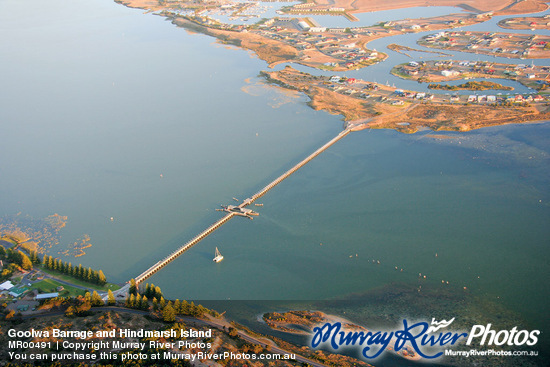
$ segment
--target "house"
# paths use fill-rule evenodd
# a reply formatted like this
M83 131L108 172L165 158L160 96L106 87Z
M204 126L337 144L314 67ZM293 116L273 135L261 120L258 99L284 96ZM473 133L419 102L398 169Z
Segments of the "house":
M55 292L56 293L50 293L38 294L35 298L35 300L42 300L47 299L54 298L58 297L59 293Z
M469 95L467 101L468 102L473 102L477 101L477 96L475 95Z
M420 64L414 61L410 61L408 64L409 66L414 67L418 67L419 65Z
M535 95L533 98L533 101L536 102L540 102L544 100L544 98L543 97L539 95Z
M328 80L331 82L335 83L339 83L341 81L341 77L339 76L333 76Z
M348 78L347 81L348 84L352 84L356 83L357 80L354 78Z
M441 75L445 77L449 77L456 76L460 74L461 73L455 70L443 70L442 72L441 70Z
M10 282L12 281L5 281L4 283L0 284L0 291L9 290L13 288L15 286Z
M496 102L496 96L492 95L488 95L490 96L487 96L487 102L493 103Z

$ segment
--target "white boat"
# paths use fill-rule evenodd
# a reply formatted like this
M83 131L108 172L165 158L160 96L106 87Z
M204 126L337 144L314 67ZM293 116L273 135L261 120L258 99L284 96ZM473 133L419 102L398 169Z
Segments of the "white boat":
M221 262L223 259L224 258L219 251L217 247L216 248L215 257L213 259L214 262Z

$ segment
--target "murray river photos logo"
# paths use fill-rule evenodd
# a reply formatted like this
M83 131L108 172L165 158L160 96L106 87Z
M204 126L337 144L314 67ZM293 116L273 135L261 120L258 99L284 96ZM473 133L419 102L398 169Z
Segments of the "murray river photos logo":
M340 322L328 323L314 328L311 343L312 348L323 347L328 347L336 351L343 348L352 347L360 348L362 357L369 359L374 359L380 356L387 350L398 352L405 348L412 348L416 354L425 359L433 359L441 357L445 352L445 350L459 342L463 342L469 346L534 346L538 341L539 330L528 331L524 330L518 330L516 326L510 330L492 330L491 324L483 325L474 325L469 333L448 331L444 330L452 324L455 319L437 321L433 318L430 325L426 321L410 323L404 318L402 328L394 330L380 331L370 331L357 327L352 330L344 330Z

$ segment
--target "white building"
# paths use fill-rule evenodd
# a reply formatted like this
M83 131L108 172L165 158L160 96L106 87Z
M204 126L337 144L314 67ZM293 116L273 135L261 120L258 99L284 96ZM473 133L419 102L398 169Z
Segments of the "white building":
M57 293L52 293L38 294L35 298L35 300L39 300L46 299L54 298L58 297L59 293L55 292Z
M455 70L443 70L442 72L441 70L441 75L445 77L449 77L456 76L460 74L461 73Z
M5 281L4 283L0 284L0 291L9 290L13 288L15 286L10 282L12 281Z

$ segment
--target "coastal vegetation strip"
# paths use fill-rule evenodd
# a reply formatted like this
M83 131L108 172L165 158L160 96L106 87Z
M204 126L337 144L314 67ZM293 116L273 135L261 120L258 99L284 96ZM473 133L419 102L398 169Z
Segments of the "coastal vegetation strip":
M513 87L505 86L501 84L488 81L469 81L462 84L457 85L441 84L429 84L427 87L431 89L448 90L452 91L457 90L470 90L474 91L489 90L493 89L498 90L513 90Z
M423 50L410 47L392 43L387 46L387 48L391 50L405 55L412 58L407 52L420 52L424 53L435 54L443 56L451 56L450 54L439 51Z

